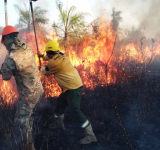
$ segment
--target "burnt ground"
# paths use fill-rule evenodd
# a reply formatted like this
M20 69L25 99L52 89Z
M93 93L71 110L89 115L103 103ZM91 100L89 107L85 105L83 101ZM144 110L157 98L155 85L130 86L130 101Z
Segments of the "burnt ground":
M56 150L110 150L131 150L130 145L131 144L134 150L160 150L160 144L159 142L160 138L160 96L160 80L158 76L156 77L147 76L147 78L143 77L137 81L131 80L124 84L110 85L108 89L108 87L98 87L92 91L92 90L83 89L85 93L82 97L82 110L92 123L94 131L98 139L98 143L93 143L89 145L84 145L82 146L78 144L79 138L83 136L81 129L77 127L73 118L73 114L67 109L64 122L66 127L69 131L43 129L42 132L37 135L35 144L37 148L44 147L41 149ZM49 98L47 102L43 100L40 104L37 113L37 117L42 116L44 122L54 114L54 108L56 101L54 98ZM127 144L126 136L125 136L123 128L125 128L127 135L130 144L129 144ZM117 117L117 112L122 122L122 127ZM52 118L48 122L52 122ZM44 107L44 104L49 107Z
M53 122L54 109L56 102L56 98L48 98L48 101L43 99L40 103L38 109L36 113L35 124L35 145L37 150L131 150L130 145L132 145L134 150L159 150L160 148L160 91L160 78L157 76L149 76L136 79L132 79L125 81L127 83L110 85L109 87L98 87L93 90L84 89L85 94L82 95L82 105L81 105L83 113L88 117L92 124L93 128L99 142L86 145L79 145L78 140L83 136L82 131L76 124L72 113L68 110L66 110L64 123L65 123L66 130L52 129L48 129L44 124L48 125ZM2 135L3 139L0 139L1 150L7 150L14 149L14 144L11 145L12 147L7 146L7 139L6 141ZM131 142L128 145L124 132L124 127L127 134L128 140ZM120 118L122 124L121 126L117 116L117 111Z

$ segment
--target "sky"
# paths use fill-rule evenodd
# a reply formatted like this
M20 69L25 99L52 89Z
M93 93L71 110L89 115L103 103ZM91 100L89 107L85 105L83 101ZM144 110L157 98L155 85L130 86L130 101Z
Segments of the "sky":
M74 5L75 6L77 7L77 11L82 12L92 13L92 9L93 7L97 1L98 0L83 0L79 1L71 0L62 0L63 4L64 4L64 8L66 8ZM57 11L55 0L38 0L37 2L33 2L33 7L38 6L47 10L48 10L48 17L50 21L50 23L51 25L56 18L57 20L58 13L58 9ZM15 9L14 8L14 4L18 4L21 7L23 7L24 2L29 8L29 0L7 0L8 18L9 25L15 25L18 21L18 15ZM0 2L0 26L4 26L5 24L5 20L4 5L4 1L2 0ZM90 21L91 19L93 17L90 17Z
M159 15L156 16L156 14L160 14L160 10L158 6L160 6L160 0L60 0L64 3L64 8L68 8L73 5L76 6L78 12L85 12L91 14L87 17L86 21L89 23L93 21L95 19L103 14L105 14L106 15L108 20L110 21L111 19L112 8L114 7L117 11L122 11L121 17L122 15L123 21L119 25L123 28L131 29L134 25L136 27L145 26L149 29L156 30L159 28L159 24L160 22L158 21ZM49 24L51 26L53 22L57 20L58 16L58 9L57 11L55 0L38 0L37 2L33 2L33 6L39 6L44 9L48 10L48 14ZM14 8L14 4L18 4L19 6L24 7L23 5L25 2L29 8L29 0L7 0L8 2L7 6L8 10L8 19L9 25L13 25L17 24L18 20L18 15L15 9ZM4 0L0 0L0 26L4 26L5 24L4 4ZM152 25L151 23L152 20Z

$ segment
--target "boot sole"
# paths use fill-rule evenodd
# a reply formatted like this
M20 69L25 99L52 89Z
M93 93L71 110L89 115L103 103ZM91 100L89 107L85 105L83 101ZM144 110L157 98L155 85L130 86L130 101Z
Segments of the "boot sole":
M83 143L79 142L81 145L90 144L93 142L98 142L97 139L95 139L89 142Z

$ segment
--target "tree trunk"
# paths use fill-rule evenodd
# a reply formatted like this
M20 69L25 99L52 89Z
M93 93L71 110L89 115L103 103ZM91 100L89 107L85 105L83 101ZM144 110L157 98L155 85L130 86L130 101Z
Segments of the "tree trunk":
M66 28L65 30L65 34L64 41L66 42L68 38L68 34Z
M64 42L64 46L66 54L68 54L67 50L68 46L68 32L66 28L65 29Z

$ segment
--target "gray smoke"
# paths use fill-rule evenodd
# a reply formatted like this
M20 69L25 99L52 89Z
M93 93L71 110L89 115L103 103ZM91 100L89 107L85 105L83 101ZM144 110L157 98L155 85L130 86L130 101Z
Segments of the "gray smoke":
M132 29L133 25L136 29L143 30L145 34L149 37L153 37L157 34L160 33L160 18L159 20L160 12L160 0L117 0L99 0L94 7L93 10L98 10L93 12L94 16L96 17L105 13L106 14L108 19L111 20L112 8L115 8L116 11L122 11L121 18L122 16L123 20L120 24L121 28L123 28Z
M148 8L145 12L143 12L139 15L140 19L139 17L140 21L140 28L145 28L143 29L147 32L148 36L152 36L157 34L160 33L160 17L159 19L160 13L160 1L158 0L153 0L149 1L151 2Z
M120 24L120 27L124 29L132 29L133 25L136 29L143 30L145 34L149 37L153 37L160 32L160 18L159 20L160 10L159 8L160 4L160 0L97 0L93 2L92 0L92 2L88 0L91 5L87 8L91 10L90 16L91 15L92 16L92 20L91 21L99 17L103 14L106 14L108 22L109 21L111 20L112 8L115 8L116 11L122 11L121 18L122 16L123 20ZM53 21L58 14L57 10L55 6L55 1L38 0L37 2L33 2L34 7L36 6L40 6L41 8L49 10L48 11L48 17L51 25ZM18 0L14 0L18 3L23 6L24 2L25 3L29 6L29 0L24 0L20 1ZM66 3L67 2L63 0L62 1L65 5ZM76 9L80 10L78 7Z

